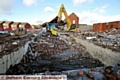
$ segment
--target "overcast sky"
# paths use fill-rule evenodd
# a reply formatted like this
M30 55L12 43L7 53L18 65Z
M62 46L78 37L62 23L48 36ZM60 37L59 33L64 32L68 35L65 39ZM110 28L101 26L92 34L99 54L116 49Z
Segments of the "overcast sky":
M48 21L49 21L55 17L58 13L60 5L63 3L67 11L68 15L70 15L73 11L79 18L79 23L82 24L91 24L99 22L104 22L115 21L120 20L120 0L0 0L0 20L8 20L24 22L28 22L32 24L35 23L42 23Z

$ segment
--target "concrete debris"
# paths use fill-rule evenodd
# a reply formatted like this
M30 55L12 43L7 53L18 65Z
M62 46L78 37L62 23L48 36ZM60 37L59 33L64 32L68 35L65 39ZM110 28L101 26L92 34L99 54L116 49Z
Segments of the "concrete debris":
M16 65L11 67L6 73L7 74L39 74L43 73L45 75L59 75L66 74L68 76L68 80L78 79L77 80L84 78L82 79L87 80L91 79L87 75L91 74L89 72L89 74L85 72L88 68L92 68L93 73L95 70L93 71L94 67L96 70L96 67L101 67L105 65L103 63L98 60L93 58L89 53L90 52L87 52L85 47L78 43L77 44L74 38L66 38L64 41L64 38L54 36L48 37L48 35L38 35L33 42L30 43L29 46L27 53L23 56L23 58L20 63ZM76 70L76 71L77 72L73 72L70 70ZM82 69L81 70L77 70L75 69ZM82 70L83 69L85 69L85 71ZM70 73L67 72L71 71ZM71 42L71 44L68 43ZM64 36L65 38L65 35Z
M24 46L26 43L26 42L30 41L31 34L29 34L26 36L20 38L20 36L10 35L10 33L1 33L0 36L0 66L1 64L0 69L0 74L5 74L6 72L10 67L12 65L18 64L21 60L24 54Z
M0 35L2 33L3 34L7 34L9 32L7 31L0 31Z
M114 35L108 35L107 38L113 40L117 39L116 38L116 36Z
M85 68L84 69L70 70L58 72L57 71L55 72L56 71L51 72L47 71L52 75L67 75L67 80L119 80L120 78L120 74L117 73L116 75L116 71L110 69L113 67L110 68L110 66L107 67L98 67L94 68L94 72L93 69L91 72L91 69ZM42 73L37 73L34 75L45 75L46 73L45 71L44 73L40 74Z
M11 50L15 50L13 49L19 47L20 46L24 46L25 43L30 40L30 36L31 37L29 33L28 35L23 37L24 36L20 37L16 36L12 36L9 34L0 34L0 52L8 51L9 53ZM18 47L16 47L16 46L17 46Z
M86 39L93 39L97 37L95 37L86 37Z
M17 42L14 42L11 44L16 45L17 45Z
M119 51L120 49L120 38L119 31L117 30L111 30L113 31L108 31L104 33L84 32L86 33L68 34L66 35L62 34L59 36L54 36L50 34L45 32L45 33L37 31L33 32L35 31L28 32L31 33L20 37L12 36L11 36L7 34L2 34L2 36L0 36L0 51L2 52L6 51L10 52L11 51L8 49L12 48L11 50L14 50L13 47L24 45L27 43L27 50L22 59L19 63L15 65L11 65L10 67L5 74L10 75L22 75L26 74L39 75L67 75L67 80L112 80L119 80L120 78L120 62L118 62L118 64L114 66L105 66L102 62L90 55L91 54L87 51L86 47L79 43L77 43L75 38L73 37L75 36L81 38L85 40L86 39L91 42L95 44L103 47L113 49L113 47L115 51Z
M104 48L106 48L110 49L114 51L120 52L120 29L112 29L110 30L108 32L108 30L104 32L97 32L95 33L91 32L81 33L80 37L81 35L81 37L78 38L86 39L94 43L95 44Z

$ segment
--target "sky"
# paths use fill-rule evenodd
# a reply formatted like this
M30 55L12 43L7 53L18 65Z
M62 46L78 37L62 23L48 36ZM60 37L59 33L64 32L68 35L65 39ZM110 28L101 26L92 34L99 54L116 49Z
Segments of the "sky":
M68 15L69 15L74 12L79 18L79 24L91 24L103 22L117 21L119 20L120 22L120 0L0 0L0 20L5 20L17 22L27 22L31 24L36 24L40 23L41 24L45 22L48 22L58 15L59 7L60 9L61 4L64 4L66 10ZM63 14L63 19L65 18Z

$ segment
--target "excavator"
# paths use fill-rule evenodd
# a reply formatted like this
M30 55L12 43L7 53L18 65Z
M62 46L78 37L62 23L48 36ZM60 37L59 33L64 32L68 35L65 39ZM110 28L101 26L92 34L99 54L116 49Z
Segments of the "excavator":
M62 18L62 14L63 12L67 23L67 29L65 30L75 32L80 32L80 30L76 28L76 25L71 23L71 21L68 16L67 12L64 6L64 5L63 3L60 7L58 14L58 20L59 22Z
M57 21L56 21L52 23L53 22L48 22L48 26L46 26L50 29L49 30L52 34L53 35L57 35L57 31L55 26L56 24L61 24L61 18L62 20L62 13L64 13L65 19L65 21L67 22L63 23L62 24L66 24L65 23L67 24L67 27L66 32L80 32L80 30L76 28L76 25L71 23L71 20L69 18L67 13L63 4L60 6L60 8L58 14L56 18L57 18ZM60 25L56 25L58 26ZM63 20L63 22L64 22L64 21Z

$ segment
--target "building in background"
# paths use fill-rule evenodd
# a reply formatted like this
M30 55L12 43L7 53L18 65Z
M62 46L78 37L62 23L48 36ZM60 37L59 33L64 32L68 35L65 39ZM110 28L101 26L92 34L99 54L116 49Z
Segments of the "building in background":
M120 21L116 21L112 22L109 22L108 24L108 28L106 29L110 30L108 29L115 28L120 29Z
M3 31L4 30L3 25L3 23L6 21L0 21L0 31Z
M106 23L108 22L104 23L97 23L93 24L93 31L96 32L96 31L101 32L112 29L113 28L120 29L120 21L111 21L113 22L110 22Z
M78 27L81 32L92 31L92 25L83 24L79 24L79 26Z
M25 22L20 22L6 21L0 21L0 31L14 31L16 29L21 27L27 30L27 31L32 29L31 25L29 23Z
M11 24L11 28L13 31L17 29L18 27L19 29L19 26L20 22L15 22Z
M3 23L3 27L5 31L11 31L12 30L11 27L11 23L12 25L13 21L6 21Z
M27 30L28 31L32 29L31 25L29 23L25 22L21 22L19 25L19 28L23 28Z
M107 25L106 27L107 23L95 23L97 24L93 24L93 31L97 32L96 31L102 32L106 30L107 29Z
M68 16L72 24L76 24L76 27L80 26L79 25L79 17L74 13L72 13Z

